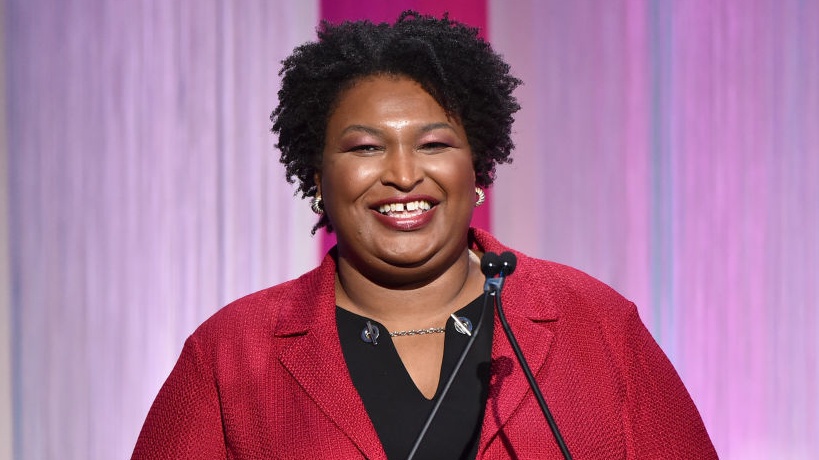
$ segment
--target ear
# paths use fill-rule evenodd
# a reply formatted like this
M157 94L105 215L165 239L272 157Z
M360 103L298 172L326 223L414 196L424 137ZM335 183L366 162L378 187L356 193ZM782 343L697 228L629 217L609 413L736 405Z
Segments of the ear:
M314 174L314 183L317 189L316 196L322 196L321 187L321 172L317 170Z

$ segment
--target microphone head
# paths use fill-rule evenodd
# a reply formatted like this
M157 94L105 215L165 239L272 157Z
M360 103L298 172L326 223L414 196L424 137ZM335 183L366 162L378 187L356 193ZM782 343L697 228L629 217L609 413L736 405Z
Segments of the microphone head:
M516 256L512 252L506 251L499 255L500 268L500 272L502 276L508 276L512 274L516 268L517 260Z
M481 271L487 278L491 278L497 275L501 271L502 267L501 262L501 258L496 253L490 252L486 252L481 259Z

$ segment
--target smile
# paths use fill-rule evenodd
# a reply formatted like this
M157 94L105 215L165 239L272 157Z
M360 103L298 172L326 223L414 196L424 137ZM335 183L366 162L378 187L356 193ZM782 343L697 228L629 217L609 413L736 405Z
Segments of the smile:
M421 214L431 209L432 205L429 201L423 200L417 200L404 203L393 203L383 204L378 207L378 212L384 215L394 217L410 217Z

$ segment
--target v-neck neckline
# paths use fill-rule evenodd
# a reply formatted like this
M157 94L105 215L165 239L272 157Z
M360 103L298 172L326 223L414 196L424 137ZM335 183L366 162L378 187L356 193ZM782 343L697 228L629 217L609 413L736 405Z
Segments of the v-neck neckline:
M343 353L353 383L382 442L389 458L404 458L451 373L469 337L456 331L452 319L447 321L444 344L444 353L436 392L432 399L427 399L418 388L401 360L387 329L381 324L373 320L337 307L336 320ZM483 320L481 331L447 395L424 441L424 449L433 449L425 452L435 457L447 452L443 458L473 458L477 450L484 409L488 395L492 343L493 323L492 309L488 307L489 315ZM478 321L483 303L483 294L456 312L456 316L465 316L475 325ZM379 329L378 344L366 343L361 336L368 320ZM420 458L425 458L419 450Z

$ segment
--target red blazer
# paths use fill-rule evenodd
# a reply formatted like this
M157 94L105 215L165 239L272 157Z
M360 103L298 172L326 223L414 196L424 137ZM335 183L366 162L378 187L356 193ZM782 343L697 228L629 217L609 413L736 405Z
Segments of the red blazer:
M178 362L153 403L135 448L132 459L270 459L275 458L338 459L386 459L377 435L347 371L335 324L334 259L328 255L318 268L296 279L242 298L220 310L198 328L186 342ZM717 457L697 410L671 364L640 321L635 306L602 283L574 269L518 254L518 267L504 286L503 299L506 314L574 459L709 459ZM490 389L481 434L478 458L560 459L560 453L497 319L494 329ZM471 244L476 251L507 251L485 231L472 230Z

